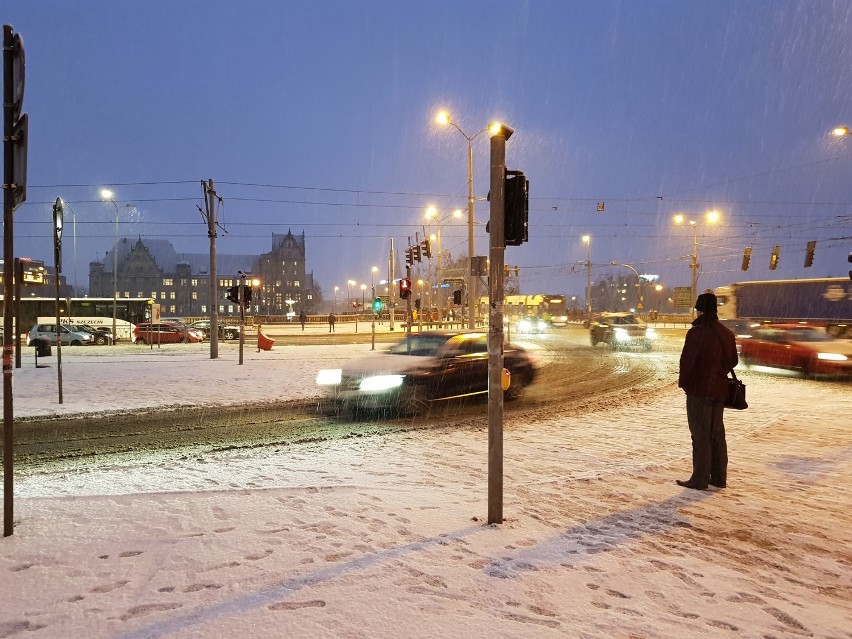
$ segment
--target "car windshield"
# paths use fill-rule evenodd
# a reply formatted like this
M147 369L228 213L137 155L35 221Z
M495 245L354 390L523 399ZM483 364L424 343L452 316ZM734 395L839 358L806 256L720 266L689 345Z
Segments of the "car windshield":
M610 320L612 324L617 325L633 325L641 323L635 316L632 315L628 316L619 316L615 317Z
M440 350L447 343L447 337L442 336L418 335L412 335L391 347L388 352L392 354L423 356L437 356Z

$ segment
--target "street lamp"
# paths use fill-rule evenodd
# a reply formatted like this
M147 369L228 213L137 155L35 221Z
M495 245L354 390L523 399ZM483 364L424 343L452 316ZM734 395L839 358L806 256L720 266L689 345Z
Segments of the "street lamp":
M636 269L632 265L624 263L620 263L616 261L611 261L611 266L622 266L631 270L636 275L637 279L637 283L638 291L639 295L638 310L643 310L643 302L644 300L642 290L642 279L640 275Z
M362 297L361 312L363 312L365 308L365 296L366 284L361 284L360 286L362 293Z
M335 286L334 289L334 298L333 309L333 313L337 312L336 306L337 302L337 295L339 290L339 286Z
M100 193L102 199L111 202L115 208L115 234L114 253L113 276L113 297L112 330L112 345L116 345L117 339L116 317L117 315L117 277L118 255L118 234L119 210L114 198L114 193L108 189L102 189Z
M351 304L351 287L357 283L353 280L348 280L347 283L347 309Z
M591 292L591 235L584 235L581 239L587 246L587 258L586 262L587 278L586 296L587 320L591 324L592 309Z
M694 304L696 299L698 278L700 265L698 261L697 246L697 230L699 223L697 219L690 219L682 214L678 214L673 217L675 225L689 224L691 226L693 239L691 261L690 267L692 272L691 289L691 298ZM706 224L713 224L719 221L721 215L715 210L705 213L704 218ZM695 313L694 307L690 315L694 317Z
M442 126L452 126L467 140L468 146L468 270L467 278L468 284L468 297L469 329L475 328L475 321L474 316L476 308L475 289L476 279L472 272L474 253L474 206L473 183L473 165L472 142L481 134L489 130L489 127L485 127L473 135L469 135L462 130L457 123L452 120L448 112L442 111L437 114L435 121Z
M438 292L437 304L439 309L443 309L442 286L441 280L442 262L441 224L449 218L461 219L463 215L461 209L456 209L450 214L444 216L439 219L439 214L436 206L428 206L425 216L427 220L435 221L437 228L437 234L430 235L430 239L434 239L436 243L437 262L436 267L436 288Z

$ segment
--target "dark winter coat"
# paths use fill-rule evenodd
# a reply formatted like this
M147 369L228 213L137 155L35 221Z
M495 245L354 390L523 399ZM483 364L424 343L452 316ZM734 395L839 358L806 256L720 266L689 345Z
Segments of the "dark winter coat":
M684 390L687 395L721 400L727 397L727 372L738 364L735 336L732 331L719 322L716 315L702 314L692 322L692 326L687 333L680 359L678 386Z

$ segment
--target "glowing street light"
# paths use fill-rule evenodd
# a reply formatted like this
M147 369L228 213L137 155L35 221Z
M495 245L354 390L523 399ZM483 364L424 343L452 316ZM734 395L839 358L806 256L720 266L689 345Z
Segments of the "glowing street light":
M692 272L691 293L691 298L694 304L696 298L698 277L700 265L698 261L697 246L697 229L699 225L699 220L687 218L684 214L676 214L673 219L676 225L690 224L692 230L693 242L690 268ZM704 215L704 222L707 224L716 224L721 218L720 214L715 210L711 210ZM695 313L694 307L692 310L692 317Z
M473 183L473 164L472 141L490 129L486 127L469 136L457 123L453 121L449 113L445 111L440 111L434 120L441 126L452 126L467 140L468 146L468 269L467 277L468 287L468 302L469 324L468 328L473 329L475 325L476 302L475 296L476 277L471 274L474 255L474 206Z
M117 329L116 325L117 309L117 277L118 255L118 234L119 210L114 198L114 193L108 189L102 189L100 193L102 200L111 202L115 208L115 228L113 278L113 292L112 327L112 346L116 345L117 341Z
M425 216L427 220L435 222L437 227L437 233L430 235L430 239L434 239L436 243L437 260L436 271L436 286L438 293L438 304L439 308L443 308L443 301L441 293L442 252L441 235L441 224L450 218L461 219L463 214L460 209L455 209L452 213L439 218L439 214L438 209L434 206L428 206Z

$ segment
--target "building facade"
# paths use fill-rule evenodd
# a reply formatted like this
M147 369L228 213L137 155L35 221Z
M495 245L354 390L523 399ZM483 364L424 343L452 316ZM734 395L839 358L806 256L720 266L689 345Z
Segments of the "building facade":
M89 263L89 295L96 297L112 297L114 288L118 297L150 297L160 305L162 317L186 317L207 316L211 310L210 263L208 254L178 254L169 241L160 239L129 238L120 238L117 245L106 253L104 260ZM216 305L219 315L239 315L239 307L226 299L227 289L240 283L238 272L247 273L246 284L257 278L260 282L252 291L252 300L247 310L248 314L270 316L293 315L303 310L312 313L322 299L314 285L313 274L306 271L305 235L294 235L289 230L287 234L273 234L271 251L260 255L217 255ZM113 272L115 262L118 268Z

